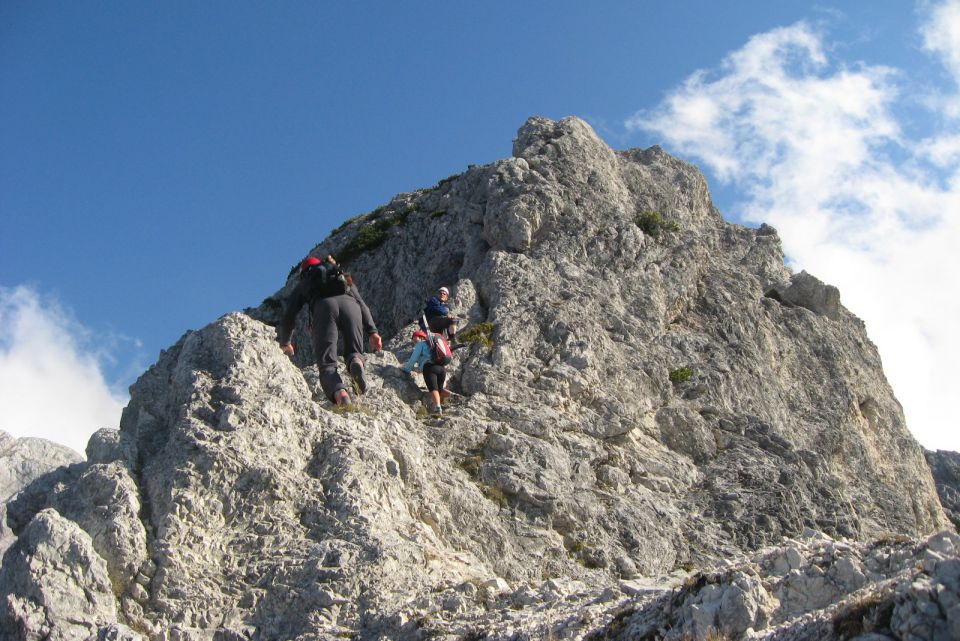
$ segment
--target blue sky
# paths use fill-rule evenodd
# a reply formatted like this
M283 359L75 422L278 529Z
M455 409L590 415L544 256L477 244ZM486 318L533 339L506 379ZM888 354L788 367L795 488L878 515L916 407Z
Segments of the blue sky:
M957 234L960 145L960 6L957 2L783 3L769 2L445 2L399 3L105 2L54 3L8 0L0 4L0 409L0 430L63 440L79 449L96 427L115 426L127 385L187 329L199 328L226 312L257 304L281 285L290 266L341 221L466 168L509 156L516 129L531 115L583 117L615 149L658 145L701 166L726 219L751 224L766 220L779 229L793 265L839 287L845 304L866 321L912 429L925 446L960 450L948 401L960 382L951 370L960 352L952 332L957 304L948 300L960 273L948 260ZM52 387L77 389L77 399L35 411Z

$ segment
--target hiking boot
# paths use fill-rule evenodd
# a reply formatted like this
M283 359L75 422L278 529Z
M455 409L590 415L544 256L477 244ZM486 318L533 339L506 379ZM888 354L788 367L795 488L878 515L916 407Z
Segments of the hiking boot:
M434 405L436 406L431 406L430 411L429 409L431 415L438 416L442 416L443 413L442 406L438 405Z
M368 387L368 382L365 376L365 368L363 362L358 359L354 359L349 366L349 371L351 376L357 385L361 394L366 394Z
M334 397L333 401L336 406L344 406L351 405L352 401L348 392L346 389L339 389L334 393Z

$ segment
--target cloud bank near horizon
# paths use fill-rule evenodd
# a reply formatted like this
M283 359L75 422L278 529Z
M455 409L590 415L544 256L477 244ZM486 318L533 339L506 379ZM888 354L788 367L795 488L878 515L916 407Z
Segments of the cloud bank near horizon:
M0 287L0 418L0 429L15 437L39 437L65 445L83 454L90 435L102 427L118 427L121 410L128 400L126 396L110 388L103 375L103 363L110 353L96 343L114 344L114 337L98 337L74 320L73 315L52 297L43 297L30 287L20 286L12 289Z
M724 59L717 69L697 71L652 109L639 111L625 123L629 130L656 133L673 152L697 158L722 182L736 187L743 197L733 214L750 223L768 222L778 229L792 268L804 269L839 288L845 306L863 319L882 356L886 375L903 406L909 428L926 448L960 450L960 435L951 400L960 384L960 374L952 365L960 360L960 338L954 327L960 314L960 273L951 260L960 241L960 102L956 87L919 96L904 73L891 67L831 60L828 38L805 21L757 35ZM919 32L924 47L960 86L960 0L924 6ZM906 109L925 109L936 131L913 140L897 116Z

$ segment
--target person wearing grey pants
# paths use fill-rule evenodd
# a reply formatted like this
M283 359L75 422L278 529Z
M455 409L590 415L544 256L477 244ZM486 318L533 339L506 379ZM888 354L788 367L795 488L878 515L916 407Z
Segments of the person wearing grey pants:
M366 392L365 364L362 357L364 332L368 335L371 348L375 351L382 351L382 341L368 308L348 275L343 275L332 256L328 256L323 260L313 257L305 258L300 269L300 280L287 299L283 315L277 328L277 336L283 352L291 356L295 353L291 340L296 317L303 305L308 304L310 309L312 342L318 366L321 387L325 396L336 405L350 404L352 400L347 387L338 371L338 340L342 336L344 347L343 353L350 373L361 393Z
M313 346L318 366L320 383L325 395L332 400L336 399L338 390L348 388L338 372L338 332L343 341L343 353L344 359L352 373L358 361L363 368L363 333L361 307L355 297L349 293L316 300L313 304L311 310L313 322Z

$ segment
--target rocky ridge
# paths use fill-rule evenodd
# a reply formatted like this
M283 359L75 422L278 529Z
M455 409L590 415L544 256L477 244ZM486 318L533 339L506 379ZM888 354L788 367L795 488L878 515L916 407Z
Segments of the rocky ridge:
M353 412L336 412L314 394L316 373L302 326L293 363L276 348L273 326L293 280L258 306L187 334L136 382L117 430L102 430L90 440L85 464L59 469L27 487L7 504L7 522L16 536L0 571L0 638L120 639L545 638L706 638L714 627L733 638L811 629L848 595L877 583L878 604L909 581L929 580L938 595L956 594L950 562L957 542L948 535L922 542L905 542L948 526L921 449L910 435L862 323L842 306L838 291L806 273L790 274L773 228L750 229L725 222L712 204L702 174L658 148L614 152L582 121L533 119L520 128L511 159L469 169L429 189L399 195L381 209L347 222L310 253L334 253L350 268L388 341L388 350L367 359L372 389ZM399 369L416 309L441 283L452 287L456 305L478 331L450 368L457 401L442 422L424 416L420 388ZM809 604L784 606L783 564L756 560L755 552L805 533L785 571L830 575L821 547L857 557L841 565L844 581L858 569L865 582L806 588ZM706 573L666 596L693 569L727 567L733 558L756 569ZM952 615L932 616L921 606L907 627L954 625ZM910 548L886 567L870 555L897 545ZM922 578L909 569L930 550L940 555ZM895 638L911 638L885 619L870 629Z
M80 463L83 457L67 447L39 438L15 438L0 429L0 564L2 564L2 555L13 541L15 537L7 525L6 512L6 501L37 479L60 467Z

